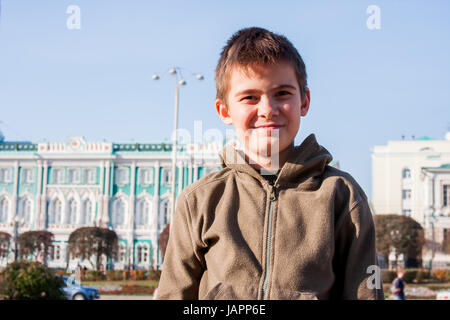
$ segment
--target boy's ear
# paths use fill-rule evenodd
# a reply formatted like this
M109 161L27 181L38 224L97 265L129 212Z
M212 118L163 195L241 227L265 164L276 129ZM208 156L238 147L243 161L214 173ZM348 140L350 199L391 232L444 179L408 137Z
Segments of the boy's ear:
M306 116L308 112L310 104L310 92L309 88L305 88L305 94L303 98L302 99L301 112L301 116Z
M229 114L228 109L224 101L220 99L216 99L215 103L216 109L217 112L223 123L224 122L226 124L231 125L232 123L231 115Z

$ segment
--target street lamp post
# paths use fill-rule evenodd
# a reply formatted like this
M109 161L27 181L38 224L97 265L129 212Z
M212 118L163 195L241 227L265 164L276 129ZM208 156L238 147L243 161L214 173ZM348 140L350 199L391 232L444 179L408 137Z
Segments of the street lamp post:
M24 219L20 219L19 216L16 215L11 223L11 224L13 227L13 233L14 251L14 261L16 261L18 257L18 230L19 226L23 226L24 224Z
M171 181L171 197L170 216L169 223L172 222L175 210L175 199L176 177L177 148L177 137L179 105L179 94L181 86L183 86L187 84L183 76L179 67L173 67L168 71L170 75L175 76L177 81L176 84L175 100L174 113L174 130L173 134L172 155ZM197 74L191 72L191 75L196 75L197 80L202 80L205 78L199 73L195 73ZM159 80L160 78L156 73L152 77L153 80Z

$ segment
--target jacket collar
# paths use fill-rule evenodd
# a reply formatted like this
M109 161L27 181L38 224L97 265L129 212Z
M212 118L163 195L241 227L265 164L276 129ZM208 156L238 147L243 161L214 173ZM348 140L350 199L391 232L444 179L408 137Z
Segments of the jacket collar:
M332 161L332 156L325 148L318 144L314 134L310 134L299 146L295 146L288 159L281 169L275 184L279 186L297 184L309 177L322 174L327 164ZM235 149L232 145L227 145L220 151L219 156L222 168L228 168L233 169L239 172L246 173L252 176L264 184L268 184L261 174L246 162L243 151Z

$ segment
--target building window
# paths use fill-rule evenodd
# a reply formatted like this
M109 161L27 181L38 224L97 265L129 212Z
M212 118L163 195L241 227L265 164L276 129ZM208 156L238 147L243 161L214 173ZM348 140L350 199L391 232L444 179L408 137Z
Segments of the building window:
M146 168L142 168L140 169L139 170L139 184L142 185L149 185L153 183L153 171L150 169Z
M92 202L88 199L86 199L83 203L83 210L81 218L81 224L84 225L90 225L92 221L92 207L93 209Z
M60 245L55 244L49 247L48 255L48 259L52 261L59 261L61 257L61 252Z
M404 200L411 199L411 190L409 189L405 189L403 190L402 191L402 199Z
M85 172L85 183L90 184L95 184L96 182L96 169L92 169L94 168L90 169L86 169Z
M141 226L148 226L150 211L151 206L149 201L146 199L142 199L137 203L136 225Z
M443 207L447 207L450 206L450 185L443 185Z
M0 246L0 259L6 259L8 254L9 248L8 243L1 243Z
M170 202L167 198L167 200L162 200L160 208L160 215L159 219L160 229L162 229L167 225L169 221L170 209Z
M30 221L31 213L31 205L32 205L31 201L28 197L24 197L19 200L19 219L23 220L26 224L27 223Z
M172 181L171 182L172 170L169 168L164 168L162 171L162 184L166 185L167 186L171 185Z
M136 252L137 257L136 258L138 264L147 263L148 263L149 253L149 248L147 245L143 244L138 244Z
M77 203L75 199L72 199L68 201L67 214L66 224L71 225L76 225L78 207Z
M49 218L48 224L59 224L61 223L62 203L58 198L56 199L55 199L50 203Z
M403 215L407 216L411 216L411 210L409 209L403 209L402 212Z
M126 262L126 247L122 242L119 246L119 254L118 259L119 257L119 262L124 263Z
M0 199L0 223L7 223L8 216L9 210L9 203L7 199L8 198L3 197L1 198Z
M124 225L125 221L125 210L126 210L125 206L125 202L120 198L114 201L113 206L112 219L111 223L115 226L120 226Z
M58 168L59 169L54 169L52 170L53 178L53 183L56 184L63 184L64 182L64 169Z
M50 245L48 249L48 253L47 258L49 260L53 260L54 252L54 246L52 245Z
M11 169L9 168L0 168L0 183L10 183L11 181Z
M129 179L128 175L129 171L127 168L116 168L115 171L115 180L116 184L121 185L128 184Z
M76 184L80 183L80 169L69 169L68 172L68 179L70 184Z
M411 170L408 168L404 168L402 172L402 178L405 179L411 178Z
M34 182L34 174L33 176L34 170L30 168L25 168L23 169L22 170L22 183L25 184L30 184Z

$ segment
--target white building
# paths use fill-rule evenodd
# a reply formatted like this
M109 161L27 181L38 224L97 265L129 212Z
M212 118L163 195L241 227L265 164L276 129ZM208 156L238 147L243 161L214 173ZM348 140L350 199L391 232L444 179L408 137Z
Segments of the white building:
M444 139L440 140L423 137L417 139L389 141L387 145L381 146L373 146L372 151L372 203L374 214L400 214L410 216L422 225L425 230L425 236L429 243L434 243L435 252L431 251L424 252L423 257L424 263L434 255L433 261L440 262L440 266L446 266L447 261L450 267L450 258L441 252L443 240L450 228L450 132L448 132Z

